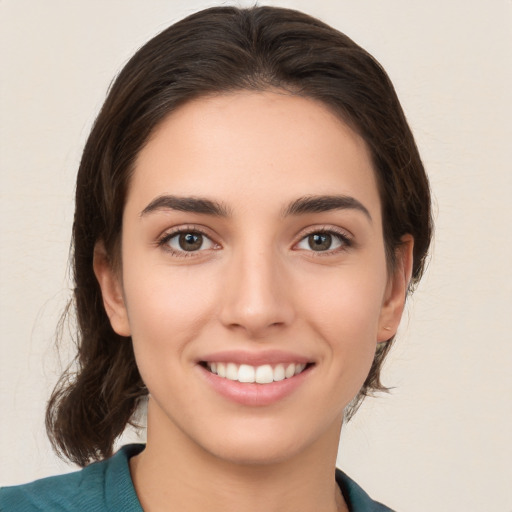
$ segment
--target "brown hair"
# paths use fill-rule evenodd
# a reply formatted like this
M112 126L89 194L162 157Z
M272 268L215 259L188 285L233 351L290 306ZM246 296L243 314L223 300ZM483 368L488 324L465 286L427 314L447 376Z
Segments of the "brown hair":
M241 90L287 89L293 93L319 100L328 106L364 138L371 152L380 190L383 213L383 226L388 264L393 267L393 257L403 235L410 234L415 238L412 286L420 279L431 236L430 196L428 182L412 135L390 80L376 60L346 36L318 20L297 11L271 7L238 8L218 7L198 12L173 25L152 39L133 56L114 82L86 143L77 178L73 242L74 297L78 327L76 371L69 370L61 377L48 403L46 422L48 434L57 452L82 466L111 455L114 441L124 430L147 391L137 369L130 338L123 338L113 331L103 306L101 292L93 271L93 252L96 241L102 240L113 264L118 260L123 208L135 158L159 122L184 102L211 93ZM391 342L379 344L369 375L346 417L351 416L362 399L372 392L385 389L380 382L380 371Z

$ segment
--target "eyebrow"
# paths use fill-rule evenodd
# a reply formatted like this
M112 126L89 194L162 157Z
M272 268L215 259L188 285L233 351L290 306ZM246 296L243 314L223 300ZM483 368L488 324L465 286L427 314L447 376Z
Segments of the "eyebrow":
M214 216L219 217L226 218L231 216L231 210L224 204L210 199L191 196L183 197L171 195L162 195L151 201L141 212L141 217L146 215L155 211L168 209L173 210ZM305 196L297 199L290 203L282 212L282 217L295 216L310 213L320 213L333 210L344 210L349 209L361 211L372 223L372 218L367 208L360 202L356 199L350 196L340 195L319 195L317 196Z
M372 218L367 208L359 201L353 197L344 195L320 195L318 196L306 196L299 198L291 203L283 212L284 217L304 214L309 213L319 213L334 210L345 210L347 209L361 211L372 223Z
M163 195L156 198L148 204L141 213L141 217L157 210L168 209L179 211L195 213L209 215L219 217L230 217L230 210L223 204L206 198L194 197L182 197L170 195Z

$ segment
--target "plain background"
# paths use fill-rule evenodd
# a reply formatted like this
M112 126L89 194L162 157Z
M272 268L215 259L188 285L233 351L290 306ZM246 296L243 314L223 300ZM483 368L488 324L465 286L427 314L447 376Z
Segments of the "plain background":
M395 348L386 366L385 383L396 388L391 395L369 400L343 433L338 463L373 496L400 511L512 511L512 321L512 206L512 115L510 92L512 88L512 2L508 0L315 0L262 1L261 3L302 9L337 27L371 52L390 74L413 130L431 180L435 201L436 239L428 273L409 306ZM82 146L112 78L138 47L169 24L198 9L224 2L197 0L0 0L1 79L0 290L0 484L14 484L73 469L55 458L43 431L44 405L60 371L54 344L55 325L71 291L66 271L72 218L74 181Z

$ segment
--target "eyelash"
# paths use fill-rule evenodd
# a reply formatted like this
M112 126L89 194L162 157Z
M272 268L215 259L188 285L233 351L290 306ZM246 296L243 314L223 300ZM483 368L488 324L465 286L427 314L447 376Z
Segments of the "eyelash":
M329 235L337 239L341 243L340 247L323 251L305 250L307 252L313 253L315 257L327 256L345 251L354 245L352 238L344 231L329 227L317 228L310 229L310 230L302 234L300 240L293 246L295 247L312 235ZM181 258L194 257L199 253L209 249L193 251L187 251L183 250L179 251L172 248L169 243L173 238L182 234L194 234L203 236L213 244L218 246L205 231L194 226L195 227L183 227L164 234L162 237L157 240L157 245L170 253L172 256Z
M341 244L339 248L324 250L326 251L315 251L311 249L307 251L313 254L315 257L330 256L347 250L354 246L353 238L344 230L334 228L330 226L325 226L320 228L316 227L309 230L302 234L300 240L293 246L296 246L300 243L308 238L309 236L317 234L322 235L329 235L339 240Z
M157 245L170 253L172 256L182 258L192 257L196 256L196 253L205 251L179 251L172 248L169 243L173 238L182 234L193 234L200 235L209 240L215 245L217 245L206 232L196 227L181 227L177 229L170 232L165 233L162 237L157 240Z

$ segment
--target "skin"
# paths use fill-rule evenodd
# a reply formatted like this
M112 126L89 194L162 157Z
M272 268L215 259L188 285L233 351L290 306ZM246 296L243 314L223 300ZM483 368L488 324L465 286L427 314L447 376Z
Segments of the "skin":
M319 102L278 91L242 92L197 99L181 107L162 122L138 156L124 209L122 240L122 269L110 269L101 241L97 244L94 265L114 331L132 337L138 368L149 390L147 448L131 461L132 477L144 510L302 511L345 510L345 504L334 481L334 468L344 409L362 385L370 369L377 343L389 339L396 331L402 312L412 264L412 238L404 237L395 272L388 274L385 257L380 200L369 153L364 140ZM274 349L300 354L312 362L302 384L282 400L263 406L242 405L222 396L209 385L197 360L218 351L235 350L253 354ZM300 197L334 195L351 196L368 211L353 207L283 216L283 211ZM181 197L202 197L223 204L227 217L147 206L166 193ZM181 251L176 229L203 231L203 245L197 251ZM329 250L314 251L307 236L314 232L334 232Z

